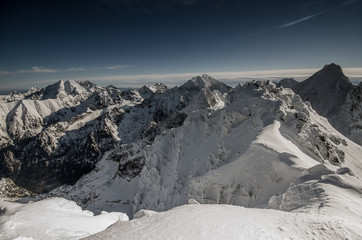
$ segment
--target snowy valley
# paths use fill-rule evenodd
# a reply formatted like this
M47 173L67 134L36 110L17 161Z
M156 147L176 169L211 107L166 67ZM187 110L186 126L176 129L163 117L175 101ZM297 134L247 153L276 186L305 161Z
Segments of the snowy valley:
M85 237L92 239L356 239L362 238L362 102L361 84L356 86L351 84L338 65L331 63L303 82L285 79L276 84L270 81L253 81L231 87L207 75L195 77L178 87L169 88L162 84L123 91L113 86L101 87L91 83L62 80L43 89L33 88L26 92L0 96L0 200L0 239L79 239Z

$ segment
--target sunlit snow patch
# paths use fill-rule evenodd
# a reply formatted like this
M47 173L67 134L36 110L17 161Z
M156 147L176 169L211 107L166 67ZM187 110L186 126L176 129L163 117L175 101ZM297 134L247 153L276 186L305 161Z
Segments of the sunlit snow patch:
M85 239L101 240L122 239L132 240L153 239L195 239L199 240L222 239L329 239L361 239L362 225L347 221L337 216L322 215L317 213L304 213L286 212L267 209L252 209L235 206L225 205L200 205L192 204L175 208L165 212L156 213L126 222L120 222L115 224L104 231Z
M99 215L95 216L92 212L83 210L73 202L62 198L49 198L41 201L27 204L11 203L6 201L0 202L0 239L78 239L96 233L105 229L112 224L118 221L128 221L127 215L122 213L114 212L109 213L103 212Z

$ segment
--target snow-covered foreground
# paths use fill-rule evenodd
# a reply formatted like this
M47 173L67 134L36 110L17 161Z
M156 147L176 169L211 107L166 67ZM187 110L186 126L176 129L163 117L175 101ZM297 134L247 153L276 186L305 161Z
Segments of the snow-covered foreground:
M214 239L362 239L362 226L361 221L356 222L344 219L340 216L333 216L314 213L304 213L286 212L268 209L252 209L228 205L197 205L193 204L174 208L168 211L159 213L151 212L146 212L145 216L128 222L118 222L102 232L86 238L95 240L100 239L125 239L129 240L156 239L203 239L207 240Z
M112 224L120 220L124 221L128 220L127 215L115 212L109 213L104 212L96 217L91 211L84 211L73 202L62 198L50 198L41 201L27 204L12 203L4 201L0 202L0 239L78 239L96 233L105 229Z
M89 239L125 239L129 240L156 239L235 239L362 239L362 219L360 215L350 216L348 201L344 208L337 209L325 207L323 211L313 210L301 212L288 212L270 209L259 209L228 205L206 205L192 204L180 206L164 212L157 212L145 210L141 210L134 215L134 220L128 221L127 215L120 213L105 213L95 216L89 211L84 211L73 202L60 198L49 198L35 203L23 204L4 202L0 202L0 239L79 239L85 237Z

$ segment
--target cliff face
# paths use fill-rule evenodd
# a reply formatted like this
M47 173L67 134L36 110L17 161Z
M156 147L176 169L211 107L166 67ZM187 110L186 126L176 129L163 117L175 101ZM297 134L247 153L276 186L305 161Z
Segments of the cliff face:
M304 101L309 101L315 111L316 111L322 116L326 117L332 125L332 126L358 144L362 144L362 120L361 84L355 87L344 74L340 66L332 63L326 66L309 78L304 81L300 82L281 81L279 85L293 89L294 92L301 96Z

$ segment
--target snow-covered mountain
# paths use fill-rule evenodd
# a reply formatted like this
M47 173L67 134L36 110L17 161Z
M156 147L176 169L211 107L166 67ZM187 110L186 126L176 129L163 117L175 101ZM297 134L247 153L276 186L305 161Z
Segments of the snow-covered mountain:
M70 80L66 81L62 80L45 88L23 94L17 94L16 98L12 96L2 96L0 106L0 133L1 137L0 144L0 177L9 177L18 184L36 193L47 191L65 183L72 184L81 176L91 170L105 151L112 149L119 140L116 129L124 111L143 100L135 90L121 91L112 87L102 88L88 82L78 83Z
M159 84L152 86L144 87L139 91L133 89L122 91L111 86L102 88L88 82L78 83L70 80L66 81L62 80L44 89L39 89L22 94L17 94L16 98L11 95L1 97L0 136L1 134L0 146L1 166L0 177L9 177L18 184L36 193L47 191L65 183L72 184L85 173L90 172L106 151L113 149L118 143L130 143L142 138L144 134L157 134L151 131L158 131L154 123L163 122L170 117L169 129L174 124L182 124L177 121L187 115L177 112L186 106L201 88L204 83L201 76L190 81L183 86L168 90L166 86ZM196 108L206 106L211 99L200 96L201 103L194 104ZM221 90L230 89L225 84L219 83L212 86L219 86ZM205 75L209 82L216 81Z
M93 171L82 177L74 186L64 186L54 191L49 195L61 196L75 200L79 204L94 211L107 210L117 210L131 215L140 209L165 210L186 203L191 197L202 203L231 204L252 207L268 207L287 210L321 205L330 197L328 191L322 187L326 183L333 189L351 182L359 195L361 183L358 176L362 174L360 167L361 147L349 140L331 127L325 118L320 117L311 107L289 89L277 88L272 82L252 82L229 89L217 82L211 83L206 76L202 78L195 78L178 88L169 91L171 95L181 99L178 93L195 88L195 93L176 114L161 104L163 110L161 116L167 116L157 122L148 113L143 113L143 120L149 124L142 137L119 145L104 156ZM178 105L176 101L161 102L171 109ZM160 100L167 92L153 96ZM204 83L198 84L201 79Z
M291 89L280 87L269 81L254 81L232 88L206 75L191 79L181 86L170 89L161 84L123 91L111 86L104 88L88 83L78 83L71 81L61 81L51 86L15 97L3 96L1 101L1 134L6 137L1 146L0 176L11 178L18 186L37 193L48 191L31 199L36 200L51 197L61 197L72 200L82 207L97 213L104 211L119 211L132 216L141 209L164 211L186 203L191 199L203 204L229 204L247 207L268 208L307 214L312 212L318 215L317 219L327 221L322 215L339 214L343 220L348 219L357 224L362 224L362 211L359 207L362 203L362 147L335 130L325 118L320 116L313 108ZM361 92L355 91L356 99L361 99ZM351 226L349 222L344 225L332 224L327 226ZM349 85L341 83L342 92ZM305 217L310 225L311 218ZM288 221L289 217L279 221ZM290 219L296 218L292 213Z
M279 85L293 89L294 92L301 96L304 101L309 101L314 109L321 115L327 118L333 127L352 140L361 145L362 143L362 97L362 84L354 86L343 73L342 68L338 65L333 63L326 66L309 78L302 82L298 82L292 79L284 79L279 82Z

